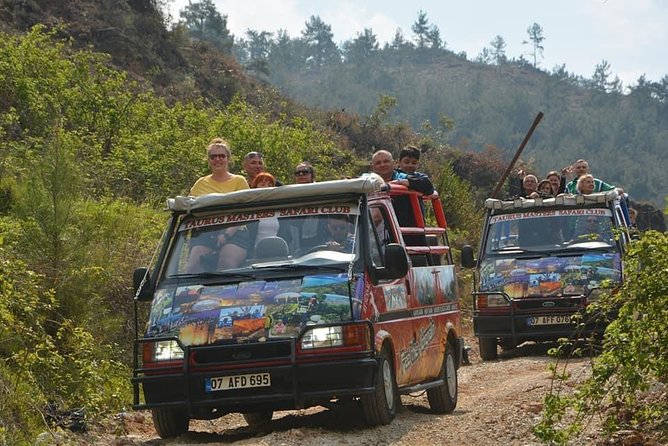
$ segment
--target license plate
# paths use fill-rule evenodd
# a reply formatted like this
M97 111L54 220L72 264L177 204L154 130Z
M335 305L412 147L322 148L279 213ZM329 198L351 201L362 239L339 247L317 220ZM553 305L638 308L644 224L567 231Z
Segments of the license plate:
M532 317L528 318L528 323L530 326L543 325L558 325L571 324L572 320L570 315L553 315L551 316L542 316Z
M268 373L254 373L256 374L251 374L217 377L207 378L205 381L205 388L206 392L210 392L260 387L267 387L271 385L270 374Z

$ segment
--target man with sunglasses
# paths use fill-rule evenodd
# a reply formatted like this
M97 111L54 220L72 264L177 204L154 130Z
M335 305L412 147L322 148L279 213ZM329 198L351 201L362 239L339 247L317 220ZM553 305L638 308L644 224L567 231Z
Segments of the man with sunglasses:
M248 184L252 183L256 176L261 173L266 171L265 168L264 161L262 153L255 151L251 151L246 154L243 158L242 167L247 176ZM282 186L283 184L280 180L275 179L276 186Z
M296 166L294 173L295 184L304 184L311 183L315 182L315 175L313 166L309 162L303 161Z

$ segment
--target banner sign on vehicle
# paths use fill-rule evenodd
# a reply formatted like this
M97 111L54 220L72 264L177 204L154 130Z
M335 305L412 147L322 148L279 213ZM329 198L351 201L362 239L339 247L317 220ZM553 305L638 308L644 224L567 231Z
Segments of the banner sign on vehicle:
M591 215L605 217L611 217L612 213L609 209L591 208L589 209L566 209L554 210L536 211L506 214L492 216L489 220L491 224L507 221L520 220L524 219L545 218L568 216L587 216Z
M273 209L234 213L215 216L201 217L189 220L182 224L179 230L181 231L199 228L233 223L244 222L276 217L280 218L289 217L298 217L305 216L342 214L349 215L359 215L359 210L356 205L346 204L327 204L318 206L307 206L278 209Z

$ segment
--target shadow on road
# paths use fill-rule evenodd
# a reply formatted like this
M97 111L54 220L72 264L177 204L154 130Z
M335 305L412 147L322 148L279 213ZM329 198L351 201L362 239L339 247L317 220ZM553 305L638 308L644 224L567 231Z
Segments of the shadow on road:
M319 412L311 413L289 413L283 416L280 411L271 422L261 427L253 428L246 426L235 427L217 432L211 432L191 431L174 440L162 440L156 439L141 443L142 446L153 446L179 444L232 443L251 438L264 436L273 433L287 432L293 429L299 429L310 428L321 429L331 432L339 432L344 433L362 429L367 429L360 406L354 402L334 404L329 408L323 408Z

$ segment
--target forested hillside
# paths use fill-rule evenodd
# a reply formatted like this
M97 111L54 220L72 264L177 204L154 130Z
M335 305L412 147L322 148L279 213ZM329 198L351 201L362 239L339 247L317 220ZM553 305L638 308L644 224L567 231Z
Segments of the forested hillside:
M318 107L363 114L372 113L382 94L396 98L396 104L390 115L393 122L407 122L420 133L433 136L440 143L479 152L487 145L498 146L509 160L537 111L544 111L545 118L526 150L523 158L534 161L535 171L540 175L565 166L580 158L588 159L596 176L623 187L636 199L650 200L662 207L668 188L665 154L668 137L668 74L659 82L651 82L643 77L625 90L603 60L590 80L569 73L564 64L549 71L538 68L524 58L511 59L505 55L503 39L499 36L475 59L450 51L434 25L429 24L426 13L420 13L410 35L397 34L394 41L381 46L371 29L360 30L358 36L338 47L334 44L330 26L314 16L306 23L301 36L273 35L259 31L249 32L241 46L240 59L251 67L263 66L264 76L294 99ZM248 46L254 51L242 51Z

